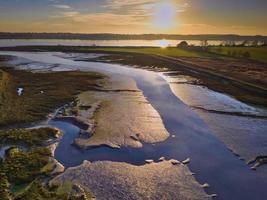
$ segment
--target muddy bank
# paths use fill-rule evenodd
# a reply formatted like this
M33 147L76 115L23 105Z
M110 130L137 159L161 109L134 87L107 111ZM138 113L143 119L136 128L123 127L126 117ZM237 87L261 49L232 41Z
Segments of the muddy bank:
M104 161L94 162L84 161L84 163L77 167L68 169L62 174L51 181L50 184L55 185L61 184L66 181L70 181L83 187L93 192L97 199L167 199L200 200L205 200L212 199L204 191L203 187L198 183L196 181L187 167L182 164L174 164L170 161L164 161L157 163L151 163L140 166L136 166L125 163L121 163L108 161Z

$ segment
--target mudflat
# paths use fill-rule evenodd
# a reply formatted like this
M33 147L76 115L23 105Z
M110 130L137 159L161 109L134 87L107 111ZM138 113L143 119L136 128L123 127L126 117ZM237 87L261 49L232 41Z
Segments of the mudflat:
M62 185L65 181L70 181L81 186L87 190L91 191L97 199L156 199L172 199L195 200L208 200L213 198L204 192L203 186L196 182L196 181L186 166L182 164L173 164L173 161L162 161L162 162L146 164L141 166L135 166L130 164L107 161L102 161L94 162L84 161L84 163L77 167L67 169L63 174L58 176L50 182L50 185Z

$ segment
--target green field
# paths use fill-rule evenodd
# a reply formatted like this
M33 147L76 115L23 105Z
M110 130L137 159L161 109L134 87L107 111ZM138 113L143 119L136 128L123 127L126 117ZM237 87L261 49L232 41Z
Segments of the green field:
M204 51L197 51L189 50L173 47L164 48L156 47L102 47L98 48L90 48L90 50L107 51L120 52L139 53L149 54L160 55L175 57L214 57L214 55Z
M228 55L231 51L231 53L234 52L237 54L240 52L243 53L245 52L249 52L250 56L249 58L253 60L261 61L266 62L267 62L267 47L211 47L210 46L209 51L223 55Z
M241 54L248 52L250 53L249 59L260 61L267 62L267 47L209 47L207 51L188 50L174 47L165 48L155 47L101 47L97 48L90 48L90 50L107 51L116 52L120 52L141 53L148 54L161 55L175 57L193 57L222 58L227 59L235 58L244 59ZM233 54L233 51L236 56L229 55L229 52ZM82 48L82 50L87 50L83 48Z

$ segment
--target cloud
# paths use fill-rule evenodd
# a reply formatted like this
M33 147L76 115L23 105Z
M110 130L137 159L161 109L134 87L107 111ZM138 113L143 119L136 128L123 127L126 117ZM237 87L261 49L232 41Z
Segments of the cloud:
M133 1L121 0L108 0L106 5L104 6L112 9L120 9L124 7L133 6L143 5L156 3L160 0L137 0Z
M66 12L62 12L58 13L58 15L51 16L51 18L56 18L69 21L80 23L89 24L94 25L92 24L103 25L103 26L107 25L122 26L127 25L131 26L132 25L143 25L148 24L143 20L143 16L129 15L110 13L96 13L86 14L75 11L70 11Z
M51 6L53 6L53 7L61 9L70 9L72 8L68 5L56 4Z
M59 20L64 21L68 24L71 24L75 23L80 24L84 24L84 26L97 27L101 26L104 27L128 27L129 29L135 27L142 27L142 29L149 29L155 25L155 12L157 8L163 1L161 0L137 0L133 1L123 0L107 0L107 3L101 6L104 8L101 12L85 12L81 10L72 8L69 6L58 4L54 5L54 7L61 8L62 10L49 17ZM163 2L168 2L173 6L177 13L185 11L188 6L187 0L166 0ZM171 26L175 28L175 25ZM174 21L171 23L175 23Z

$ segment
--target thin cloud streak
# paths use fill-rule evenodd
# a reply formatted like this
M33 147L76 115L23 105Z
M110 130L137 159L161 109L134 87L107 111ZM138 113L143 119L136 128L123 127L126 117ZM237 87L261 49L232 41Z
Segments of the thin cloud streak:
M56 4L52 5L53 7L61 9L70 9L72 8L68 5L65 5Z

